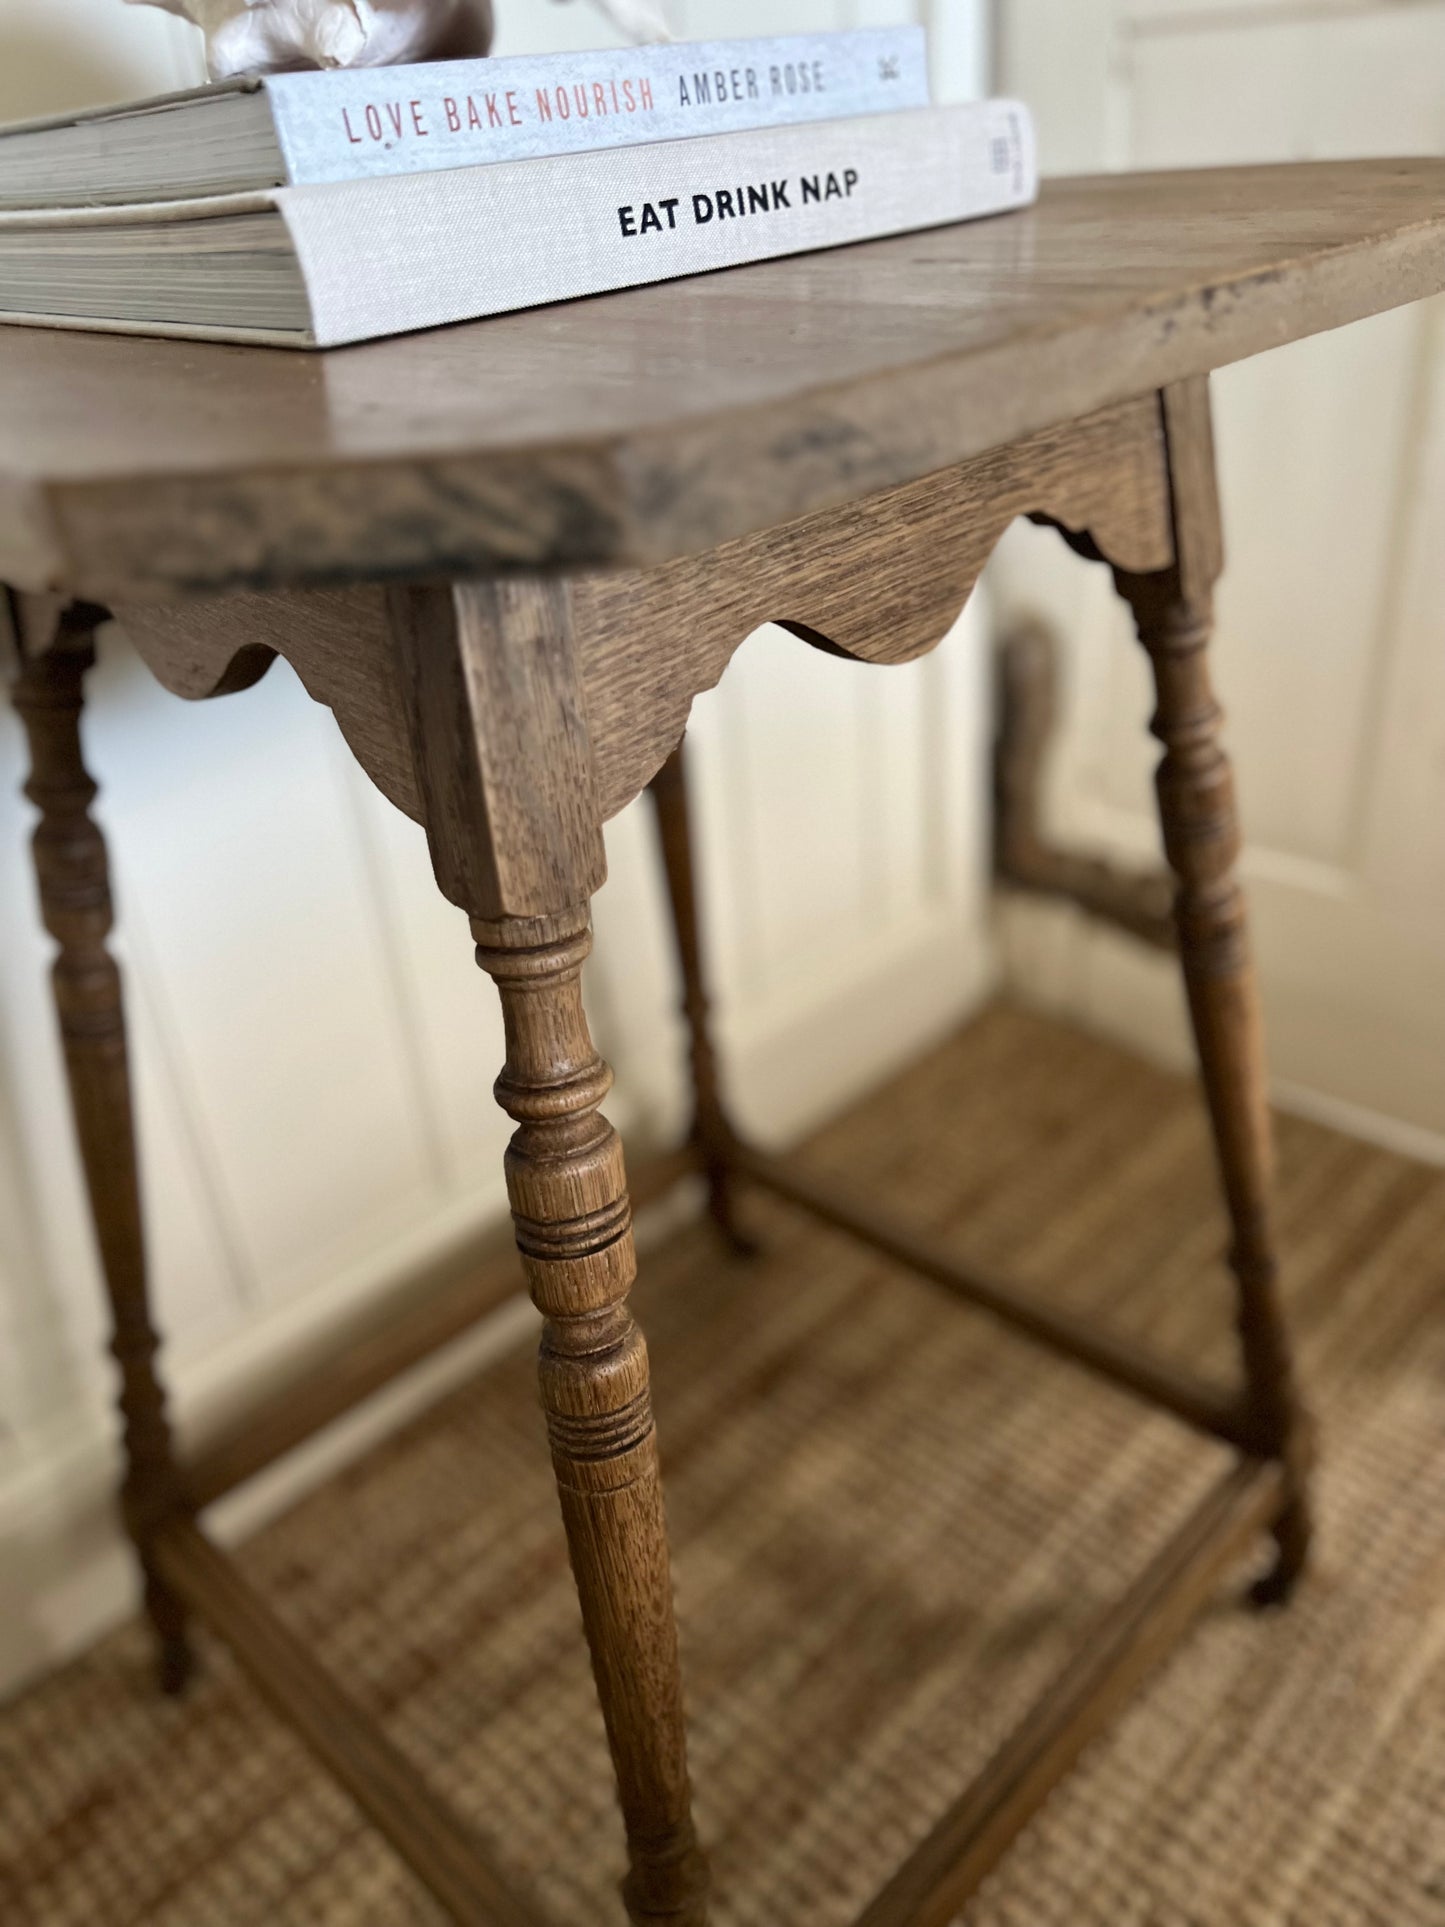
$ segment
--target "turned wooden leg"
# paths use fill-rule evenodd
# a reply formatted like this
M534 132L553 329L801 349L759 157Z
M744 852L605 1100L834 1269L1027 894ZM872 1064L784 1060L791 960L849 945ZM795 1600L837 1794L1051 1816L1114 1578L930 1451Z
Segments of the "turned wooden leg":
M90 634L63 631L53 649L22 664L12 693L28 735L32 773L25 792L41 813L33 844L43 918L58 947L52 978L75 1121L112 1317L112 1350L119 1367L125 1470L121 1493L123 1516L142 1563L146 1608L160 1643L160 1681L167 1692L180 1691L192 1667L184 1611L153 1569L147 1550L150 1533L184 1503L173 1461L163 1390L156 1369L158 1341L149 1316L145 1253L120 973L106 943L113 919L105 842L89 811L97 789L83 763L80 733L84 673L94 659Z
M591 945L588 904L607 874L600 815L566 585L521 575L494 582L404 585L388 601L429 847L440 888L470 916L479 963L497 982L505 1021L506 1061L495 1092L517 1127L506 1156L507 1181L519 1248L532 1297L544 1317L539 1376L564 1522L625 1822L631 1867L623 1891L632 1922L706 1927L707 1869L693 1829L677 1639L645 1342L627 1307L636 1265L620 1141L600 1111L612 1077L592 1044L581 1000L581 970Z
M730 1150L736 1139L722 1101L716 1055L710 1032L710 1003L703 964L694 875L693 850L684 744L680 744L652 780L648 788L657 818L683 990L682 1006L688 1030L694 1108L691 1135L703 1162L708 1182L711 1214L733 1248L744 1255L757 1249L739 1226Z
M478 961L498 984L505 1020L508 1057L496 1087L498 1100L518 1125L507 1155L507 1178L517 1237L532 1295L545 1320L540 1353L541 1389L566 1531L626 1826L631 1862L623 1893L632 1921L703 1927L708 1878L691 1819L678 1649L645 1341L626 1304L636 1266L620 1140L599 1110L612 1076L592 1045L581 1001L579 976L591 942L586 908L569 915L495 922L473 919Z
M1256 1590L1262 1602L1285 1598L1305 1565L1310 1536L1307 1490L1310 1429L1296 1389L1278 1283L1271 1214L1273 1156L1260 1007L1248 945L1244 899L1235 874L1240 845L1231 769L1219 740L1221 713L1212 692L1207 663L1212 614L1207 593L1189 593L1172 574L1123 582L1155 674L1158 704L1151 727L1165 748L1156 779L1166 854L1177 879L1176 913L1182 965L1219 1166L1233 1232L1230 1261L1238 1286L1239 1322L1249 1395L1261 1448L1283 1459L1290 1474L1287 1504L1274 1528L1280 1554L1275 1570Z

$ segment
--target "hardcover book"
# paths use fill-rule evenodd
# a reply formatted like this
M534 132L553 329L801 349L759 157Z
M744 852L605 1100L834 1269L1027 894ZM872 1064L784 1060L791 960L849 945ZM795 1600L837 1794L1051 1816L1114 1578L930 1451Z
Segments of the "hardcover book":
M1028 112L1016 102L998 101L755 131L530 161L276 189L268 193L138 207L0 214L0 319L315 346L347 343L996 213L1026 204L1037 192L1033 140Z
M0 208L124 204L421 172L906 109L929 99L923 29L901 27L840 33L666 45L369 69L317 71L251 78L113 108L0 128Z

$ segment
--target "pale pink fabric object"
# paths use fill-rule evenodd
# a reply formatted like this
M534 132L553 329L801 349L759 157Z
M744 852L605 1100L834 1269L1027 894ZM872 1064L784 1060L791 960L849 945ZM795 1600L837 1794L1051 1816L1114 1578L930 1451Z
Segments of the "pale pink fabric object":
M206 34L208 67L213 79L237 74L315 68L384 66L431 59L462 58L486 53L492 41L491 0L130 0L131 4L154 4L197 24Z
M628 38L638 42L670 42L673 38L668 21L665 0L595 0L598 6Z

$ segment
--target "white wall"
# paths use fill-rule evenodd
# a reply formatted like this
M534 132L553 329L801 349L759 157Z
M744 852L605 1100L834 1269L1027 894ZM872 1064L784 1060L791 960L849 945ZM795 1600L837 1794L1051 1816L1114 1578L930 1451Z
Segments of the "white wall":
M1227 563L1219 592L1215 668L1239 784L1247 885L1278 1099L1296 1108L1405 1151L1445 1163L1445 607L1445 298L1384 314L1220 371L1212 378ZM1440 153L1445 142L1445 0L1186 0L1001 0L1001 83L1035 103L1045 167L1062 172ZM1084 569L1044 530L1011 530L990 578L1002 602L1047 610L1065 641L1066 692L1048 799L1054 833L1134 862L1157 860L1147 668L1104 571ZM1010 979L1046 1003L1142 1048L1184 1061L1190 1052L1176 970L1122 936L1054 905L1020 905L1008 916Z
M489 1096L502 1048L494 992L473 966L464 919L434 891L421 833L375 794L283 664L246 694L188 708L156 687L117 635L107 635L86 736L113 858L127 976L157 1304L183 1430L254 1392L276 1366L497 1216L506 1123ZM825 659L778 631L759 632L694 718L695 770L720 1035L743 1120L764 1134L789 1136L902 1060L970 1009L986 987L983 654L972 623L930 660L884 671ZM124 1606L131 1578L106 1508L115 1462L101 1295L61 1084L28 863L19 725L0 705L0 1546L0 1686L79 1642ZM626 1133L664 1141L684 1120L681 1043L651 824L644 803L609 826L610 881L596 903L597 951L588 993L599 1044L619 1070L612 1115ZM199 57L186 26L115 0L7 0L0 16L0 116L186 83ZM677 26L692 35L864 24L911 17L911 7L836 0L737 6L678 0ZM502 0L500 51L599 42L606 30L590 7ZM976 86L981 47L972 6L937 8L940 92ZM296 1491L296 1475L267 1484L267 1506Z

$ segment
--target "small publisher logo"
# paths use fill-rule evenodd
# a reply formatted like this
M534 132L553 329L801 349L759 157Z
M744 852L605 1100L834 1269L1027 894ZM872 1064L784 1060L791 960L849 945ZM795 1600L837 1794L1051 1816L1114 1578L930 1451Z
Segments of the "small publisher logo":
M886 56L880 58L878 64L880 81L886 82L899 80L901 76L901 62L897 56Z

